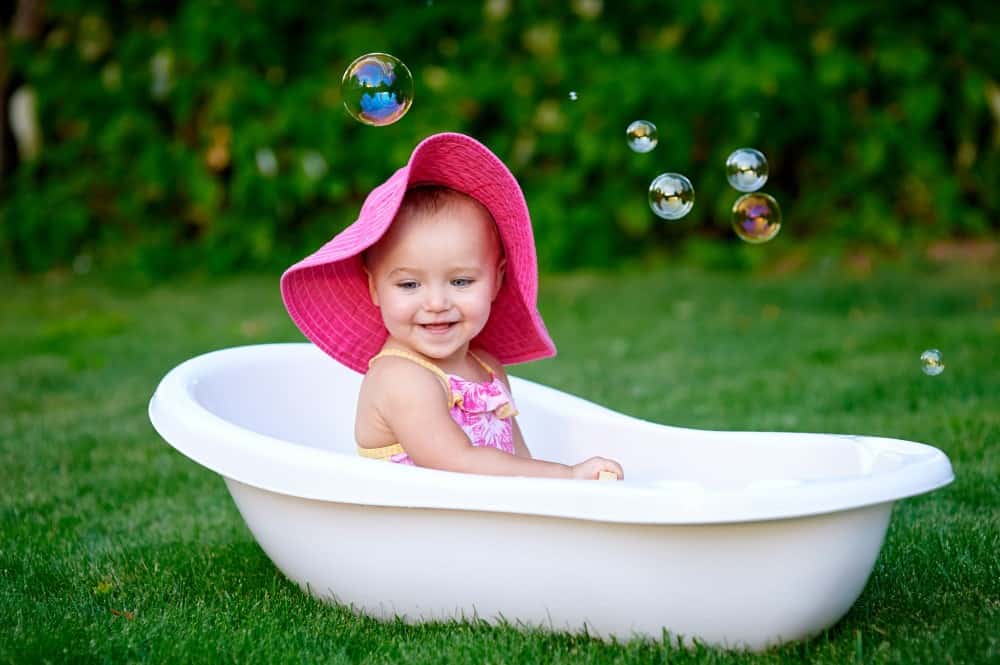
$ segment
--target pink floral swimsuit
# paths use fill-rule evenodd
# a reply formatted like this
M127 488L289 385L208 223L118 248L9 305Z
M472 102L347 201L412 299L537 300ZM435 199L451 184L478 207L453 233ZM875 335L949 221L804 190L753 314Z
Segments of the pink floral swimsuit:
M449 411L452 418L463 430L474 447L493 447L513 455L515 451L513 437L512 419L517 413L512 397L503 382L488 365L470 351L470 355L490 374L490 381L481 383L464 379L456 375L446 374L439 368L420 357L398 349L388 349L374 356L368 365L380 357L391 355L407 358L433 371L447 388L449 395ZM398 443L378 448L358 448L359 454L400 464L415 465L407 454Z

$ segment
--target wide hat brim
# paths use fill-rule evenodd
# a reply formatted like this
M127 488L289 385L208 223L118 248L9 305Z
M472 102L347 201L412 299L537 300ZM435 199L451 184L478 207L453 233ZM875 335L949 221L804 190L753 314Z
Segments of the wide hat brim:
M381 349L388 335L377 307L372 302L360 254L379 240L390 226L409 187L419 184L439 184L464 193L481 202L493 216L506 254L505 276L485 326L472 343L494 355L504 365L553 356L557 352L537 309L537 262L529 211L519 184L504 164L488 148L472 138L455 132L431 135L415 147L407 164L369 194L362 206L358 219L312 254L287 269L279 282L286 310L303 334L326 353L353 370L366 373L369 360Z

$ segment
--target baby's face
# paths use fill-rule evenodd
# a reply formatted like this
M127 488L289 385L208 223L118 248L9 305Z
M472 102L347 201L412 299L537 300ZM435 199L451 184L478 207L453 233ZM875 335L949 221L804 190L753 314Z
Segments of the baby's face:
M373 302L379 307L385 327L395 341L426 356L446 362L463 358L469 343L485 326L502 280L503 264L492 220L471 201L456 200L449 202L436 212L413 215L395 220L387 233L368 253L369 286Z

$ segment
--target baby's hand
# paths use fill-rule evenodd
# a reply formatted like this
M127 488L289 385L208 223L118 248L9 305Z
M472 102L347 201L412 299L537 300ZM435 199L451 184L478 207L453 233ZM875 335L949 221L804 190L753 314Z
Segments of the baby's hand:
M609 459L598 457L593 457L571 467L572 477L578 479L596 480L599 474L603 471L614 473L619 480L623 479L624 474L621 466L616 462Z

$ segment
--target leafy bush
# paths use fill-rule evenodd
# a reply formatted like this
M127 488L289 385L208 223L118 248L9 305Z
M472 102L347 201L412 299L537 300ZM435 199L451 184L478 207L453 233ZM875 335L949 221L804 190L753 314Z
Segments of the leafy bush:
M278 269L301 257L353 220L367 191L401 166L417 141L436 131L463 131L480 139L500 155L519 178L532 211L541 262L546 269L614 265L643 253L669 251L688 238L738 244L728 228L728 210L737 195L725 182L723 160L736 147L755 146L769 156L772 178L764 188L782 203L786 221L781 238L813 237L894 248L909 240L992 233L1000 220L1000 87L989 77L1000 69L992 22L954 4L840 2L821 7L779 0L742 4L713 1L631 2L621 9L599 0L575 0L567 7L489 0L484 5L439 2L390 4L257 1L168 3L56 0L49 5L39 37L27 40L4 39L9 72L5 95L27 88L36 94L43 147L34 159L9 160L2 178L0 256L9 270L40 271L84 255L154 276L200 267L218 274L248 268ZM380 129L360 125L343 112L338 87L343 70L357 55L374 51L392 52L412 68L416 91L414 106L400 122ZM656 173L682 171L695 183L698 198L693 212L678 224L658 220L646 205L646 188ZM624 143L624 127L641 117L659 126L659 146L649 154L631 153Z

